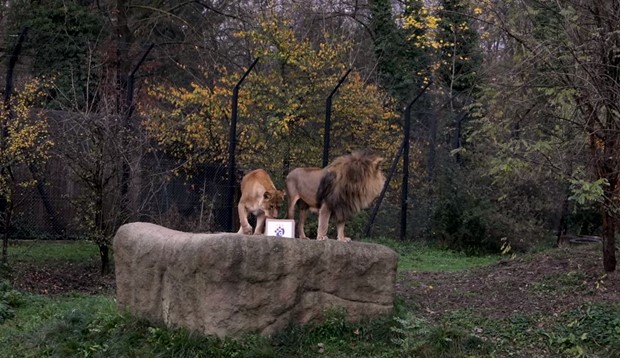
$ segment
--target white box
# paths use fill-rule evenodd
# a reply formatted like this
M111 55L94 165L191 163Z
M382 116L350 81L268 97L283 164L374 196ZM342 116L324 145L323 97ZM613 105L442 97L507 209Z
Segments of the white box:
M295 238L295 221L291 219L275 219L267 218L265 225L265 236L271 236L291 238Z

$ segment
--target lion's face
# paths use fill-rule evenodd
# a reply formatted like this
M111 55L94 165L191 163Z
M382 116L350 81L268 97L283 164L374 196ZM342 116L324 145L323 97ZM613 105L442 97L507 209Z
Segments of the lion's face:
M269 190L264 193L263 198L262 204L261 206L267 217L272 218L277 218L280 208L283 203L285 195L284 192L277 190Z

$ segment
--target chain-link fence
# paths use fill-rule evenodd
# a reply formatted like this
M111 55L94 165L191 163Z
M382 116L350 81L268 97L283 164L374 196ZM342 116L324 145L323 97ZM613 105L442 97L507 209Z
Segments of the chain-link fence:
M183 231L206 232L235 231L239 227L236 206L239 196L239 183L244 173L257 168L237 168L234 159L236 136L233 130L237 117L233 115L231 121L230 145L228 162L224 164L208 164L193 170L191 174L177 170L183 164L165 154L148 151L130 154L111 151L108 155L107 162L89 164L89 158L82 160L79 171L62 156L52 157L44 168L14 168L17 178L16 183L37 183L33 185L17 186L13 201L13 214L8 231L12 239L67 239L110 236L122 223L136 221L151 222ZM409 187L402 185L402 169L393 172L390 188L379 203L381 209L370 215L371 209L349 221L347 231L358 237L367 233L386 236L403 237L403 233L411 224L402 225L403 217L408 218L406 211L414 202L406 190L401 192L397 189ZM285 173L279 168L263 168L270 172L279 190L284 188ZM58 125L55 129L61 139L67 117L75 117L75 114L60 112L55 114ZM330 143L326 134L323 151L323 162L327 163ZM85 135L91 135L104 131L109 122L100 122L101 128L96 127ZM387 164L398 159L399 153L383 153ZM309 235L315 230L316 217L312 216L308 223ZM78 146L76 151L63 154L74 157L80 155ZM346 78L346 73L333 91L330 98ZM331 123L327 114L325 124L326 133ZM331 101L327 101L326 113L330 113ZM408 168L410 163L403 163L399 168ZM110 140L110 135L99 140L104 142ZM0 216L6 210L0 204ZM295 163L290 163L290 169L296 168ZM332 153L331 159L342 153ZM135 156L129 160L121 156ZM71 124L84 124L75 120ZM117 132L123 134L125 128Z
M227 176L228 168L224 165L205 165L190 175L176 172L179 163L175 160L148 153L140 159L138 166L132 166L132 176L128 197L128 216L118 223L133 221L151 222L178 230L193 232L218 232L227 231L227 217L231 211L234 215L233 231L239 228L236 206L239 196L239 184L243 174L255 168L238 168L235 180L234 199L232 203L227 202L228 183ZM90 188L85 188L69 167L60 159L52 159L41 172L39 185L18 188L14 201L14 214L9 236L14 239L77 239L90 237L92 226L87 223L92 216ZM371 231L372 235L398 237L400 201L400 170L396 170L395 176L378 211ZM356 238L363 234L371 217L372 207L347 222L347 232ZM104 215L116 217L118 208L117 201L120 190L119 185L111 185L105 192L103 205ZM278 189L283 189L284 177L280 170L265 168L271 174ZM307 226L307 233L311 238L316 232L316 215L310 215ZM28 169L17 170L15 175L27 177L32 176ZM286 203L280 210L280 218L286 217Z
M178 163L170 159L165 159L149 154L140 159L139 166L134 168L127 200L128 214L122 221L146 221L168 226L179 230L212 232L225 230L224 224L225 216L231 205L225 201L227 187L225 166L207 165L189 175L174 171ZM70 239L90 237L89 229L93 227L86 222L93 213L89 206L93 205L92 188L84 187L71 169L61 161L52 159L44 170L38 185L17 188L14 200L14 212L10 236L17 239ZM117 199L120 189L117 185L111 185L105 189L102 208L106 216L117 216L118 204ZM30 176L28 170L18 170L16 176Z

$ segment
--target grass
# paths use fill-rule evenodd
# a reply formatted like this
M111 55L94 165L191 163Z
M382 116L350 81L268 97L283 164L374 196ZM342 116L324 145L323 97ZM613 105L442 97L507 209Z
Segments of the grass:
M59 296L42 296L17 292L0 280L0 357L274 357L549 357L605 357L620 356L620 303L599 304L588 303L559 315L518 314L502 319L491 319L476 312L476 307L464 307L431 321L424 319L423 307L405 305L404 299L397 297L394 315L382 319L353 323L345 321L343 312L329 311L324 322L301 327L293 325L270 339L251 334L239 339L223 339L201 336L182 329L170 329L117 311L113 296L67 294ZM458 271L498 261L498 256L474 257L443 251L427 245L380 240L376 242L390 246L400 254L399 270L438 271ZM11 246L14 259L51 262L66 260L91 260L98 254L95 245L87 242L33 242L26 245ZM580 273L572 273L540 282L536 289L579 289ZM3 304L6 314L2 319Z
M399 254L398 271L444 272L454 272L466 270L471 268L489 265L500 260L500 255L471 256L460 252L447 251L426 243L420 242L406 242L383 239L368 241L375 243L384 245L390 247Z
M29 263L40 263L67 262L75 263L82 262L89 262L99 257L99 251L97 246L91 241L84 240L66 241L32 240L24 240L22 241L12 242L8 249L9 258L10 262Z
M340 312L331 312L324 323L304 327L292 326L270 339L250 334L240 339L222 339L200 336L182 329L170 329L117 312L112 297L77 295L73 294L56 297L25 296L13 319L0 326L0 357L63 357L74 356L97 357L328 357L499 357L507 356L610 357L620 353L620 304L606 306L590 304L580 307L552 320L547 317L516 316L500 320L491 320L468 310L451 312L438 323L428 322L399 305L393 317L354 324L346 322Z
M368 241L390 247L400 255L398 269L402 271L445 272L452 272L465 270L470 268L488 265L499 260L500 255L469 256L459 252L446 251L428 244L419 242L404 242L385 239ZM83 240L69 241L58 241L34 240L32 241L19 241L9 246L9 258L12 262L29 263L72 262L87 262L98 258L99 253L97 246L90 241Z
M292 326L284 332L270 339L251 334L236 340L201 336L182 329L170 329L117 312L113 298L102 296L92 296L72 294L55 297L24 295L22 303L18 306L14 317L0 326L0 357L66 357L75 356L98 357L295 357L314 357L320 350L332 357L368 356L380 357L386 352L394 352L395 347L383 333L388 332L391 318L353 324L345 321L341 312L330 312L324 324L301 327Z
M559 294L569 294L578 290L586 290L587 288L584 283L585 275L580 272L571 271L567 273L559 273L548 276L538 282L533 282L533 289L543 292Z
M461 318L445 317L452 325L466 324L474 329L484 341L492 341L495 346L493 350L496 356L511 356L524 357L528 356L543 357L620 357L620 303L605 304L595 303L587 303L558 316L548 316L543 314L531 315L522 315L518 314L504 319L493 320L473 314Z

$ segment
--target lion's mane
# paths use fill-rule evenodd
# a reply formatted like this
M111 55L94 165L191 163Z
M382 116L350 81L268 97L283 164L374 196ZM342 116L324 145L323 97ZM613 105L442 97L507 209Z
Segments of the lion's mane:
M360 211L368 207L381 191L385 182L385 178L381 170L381 163L384 158L363 149L337 158L326 167L326 173L321 180L317 193L317 200L319 208L323 203L328 207L338 222L344 221Z

